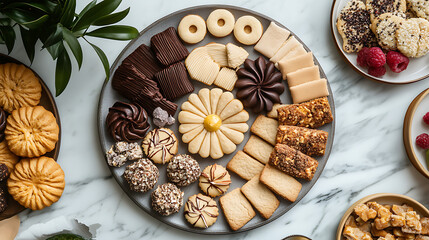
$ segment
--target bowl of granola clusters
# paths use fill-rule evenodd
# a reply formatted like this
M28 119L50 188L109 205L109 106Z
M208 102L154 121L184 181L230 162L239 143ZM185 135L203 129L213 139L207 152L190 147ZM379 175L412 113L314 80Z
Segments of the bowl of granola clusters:
M404 239L429 240L429 210L417 201L405 195L389 193L379 193L364 197L352 205L344 214L340 222L337 230L336 239L341 240L359 239L364 240L368 239L387 240Z

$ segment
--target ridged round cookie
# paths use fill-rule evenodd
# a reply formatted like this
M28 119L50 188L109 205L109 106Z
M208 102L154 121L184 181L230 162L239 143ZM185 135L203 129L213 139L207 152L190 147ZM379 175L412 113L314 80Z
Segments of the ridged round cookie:
M397 48L396 30L397 30L400 24L406 20L391 13L384 13L379 16L372 22L371 26L371 30L373 31L377 38L378 43L380 47L386 50L396 50Z
M0 164L2 163L6 165L8 167L9 171L10 172L12 172L14 170L15 166L18 162L19 161L19 157L12 153L9 149L7 145L7 143L4 139L4 141L0 142Z
M64 173L60 166L54 159L46 157L39 157L41 158L23 159L15 165L15 169L10 176L7 183L9 192L15 200L25 207L34 210L40 210L51 205L59 200L63 192L65 186Z
M4 64L0 64L0 106L9 113L16 109L26 106L36 106L40 101L42 88L41 87L39 80L31 70L23 65L11 63Z
M5 136L9 149L15 154L22 157L37 157L53 150L54 149L59 137L59 127L53 114L40 105L35 107L24 107L13 111L7 120L7 126L5 132Z
M427 20L429 20L429 1L425 0L406 0L407 4L410 11L414 13L417 17L424 18Z
M407 7L406 0L366 0L366 8L369 12L371 21L373 21L379 16L385 13L390 13L394 14L399 13L405 13L407 9Z

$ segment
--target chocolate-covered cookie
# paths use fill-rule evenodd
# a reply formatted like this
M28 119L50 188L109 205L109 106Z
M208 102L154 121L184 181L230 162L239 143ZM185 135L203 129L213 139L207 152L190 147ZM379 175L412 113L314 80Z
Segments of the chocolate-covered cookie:
M189 53L186 47L182 43L179 38L176 29L173 27L171 27L166 29L166 30L155 35L151 39L151 46L157 58L163 65L167 66L185 59Z
M162 70L162 67L155 57L154 54L148 45L142 44L133 52L126 58L124 59L123 63L128 63L133 65L142 73L149 79L153 79L154 75L158 72Z
M237 71L238 79L235 85L237 89L237 93L236 95L238 99L242 100L244 106L250 108L255 112L260 112L263 110L270 111L272 108L274 103L280 103L280 96L284 91L284 86L282 82L282 74L275 68L274 63L270 62L267 63L262 57L260 57L254 61L248 59L244 62L244 66Z
M160 87L163 94L167 99L172 100L185 95L194 91L194 87L190 81L189 81L187 72L183 63L181 61L170 66L155 74L156 79Z

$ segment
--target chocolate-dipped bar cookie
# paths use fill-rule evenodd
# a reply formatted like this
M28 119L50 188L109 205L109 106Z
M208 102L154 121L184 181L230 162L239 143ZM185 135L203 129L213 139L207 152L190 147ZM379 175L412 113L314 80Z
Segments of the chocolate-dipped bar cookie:
M170 115L174 116L177 109L177 105L171 102L164 98L159 89L155 81L149 79L134 66L128 63L124 63L119 66L114 75L112 81L112 87L116 90L123 96L138 104L144 108L147 112L152 113L155 108L159 107L167 111Z
M179 62L174 64L155 74L156 79L163 94L167 99L172 100L185 95L194 91L194 88L191 82L189 81L187 72L183 62Z
M151 46L154 52L156 57L163 65L167 66L185 59L189 54L189 53L185 46L183 45L178 36L175 28L171 27L166 29L166 30L155 35L151 39Z
M282 107L278 109L278 115L279 125L287 125L312 128L317 128L322 126L333 121L333 118L330 106L327 97L322 97L324 98L319 98L306 102L299 104L295 104Z
M276 142L281 144L285 144L292 148L296 149L309 156L321 156L325 154L325 152L328 136L328 132L312 129L301 127L283 125L279 125L276 138Z
M133 52L126 58L124 59L123 63L128 63L133 65L143 74L149 79L153 79L154 75L158 72L162 70L162 66L161 65L155 57L154 54L148 45L142 44Z
M270 156L269 163L278 169L293 177L300 178L307 180L311 180L316 172L318 166L318 162L314 159L306 155L301 152L286 145L282 144L276 144L273 151Z

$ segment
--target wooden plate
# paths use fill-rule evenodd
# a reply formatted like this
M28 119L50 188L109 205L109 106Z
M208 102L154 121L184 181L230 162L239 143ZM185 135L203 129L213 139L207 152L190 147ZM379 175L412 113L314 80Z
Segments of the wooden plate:
M300 180L303 186L297 200L293 203L289 202L278 197L281 203L279 207L270 219L266 220L258 215L237 231L232 231L229 226L221 209L216 223L207 229L198 229L191 226L184 218L183 211L183 206L180 212L166 217L160 215L151 208L150 191L146 193L138 193L130 190L129 186L122 176L128 163L126 165L119 168L109 166L113 176L126 194L141 208L155 218L169 225L184 230L204 234L227 234L247 231L264 225L278 218L287 212L305 196L320 176L327 161L332 147L334 135L335 121L326 125L321 128L329 133L328 141L325 156L316 158L320 164L312 181L306 181ZM181 19L188 14L197 14L206 19L213 10L221 8L227 9L233 13L236 19L244 15L250 15L254 16L261 21L265 30L273 19L249 10L237 7L221 5L209 5L189 8L171 14L155 22L142 31L139 37L128 44L118 57L111 67L111 76L124 59L139 46L143 43L149 45L152 36L170 27L177 27ZM117 101L128 101L111 88L111 79L108 80L103 87L100 97L98 113L98 124L101 147L104 154L115 142L107 130L105 120L108 113L108 109ZM216 38L207 33L205 39L200 43L193 45L185 45L189 50L205 45L211 42L216 42L225 44L230 42L242 47L248 51L250 59L256 59L260 54L253 50L253 46L246 46L241 44L234 39L233 34L223 38ZM229 160L234 156L236 151L217 160L204 159L197 155L192 155L199 163L202 170L209 165L216 163L225 167ZM176 120L176 124L169 127L180 140L181 136L178 130L177 118L182 103L187 100L189 94L180 98L175 101L179 108L175 115ZM197 181L189 186L180 189L185 192L184 201L187 201L188 197L200 192ZM242 186L246 182L235 174L231 173L232 182L229 191ZM160 176L157 185L167 182L166 171L166 165L157 165L160 171ZM217 86L208 86L196 81L192 80L191 81L195 88L194 94L202 88L213 88ZM287 85L285 91L281 97L282 103L291 103L292 101ZM188 152L187 144L179 140L179 153L183 154ZM237 146L237 150L242 150L250 136L250 130L245 135L244 141ZM329 87L330 95L328 98L335 120L335 108L331 90ZM250 127L257 116L249 110L250 118L247 123ZM315 64L320 67L320 73L322 78L327 78L317 60L315 58ZM307 47L303 44L307 51L311 51ZM292 31L292 35L299 39ZM280 23L276 22L278 25L283 27ZM217 203L219 198L216 198Z
M387 65L385 65L387 71L385 75L381 77L375 77L367 73L367 68L364 68L358 65L356 59L358 54L354 53L345 53L342 47L343 42L341 37L337 30L336 24L336 20L342 10L350 0L334 0L331 9L331 20L330 18L331 31L335 45L340 54L347 63L357 72L361 75L367 78L381 83L396 84L405 84L415 82L429 77L429 65L427 64L429 60L429 54L423 57L410 59L407 69L400 73L395 73L391 71Z
M58 157L61 143L61 126L59 113L54 99L51 93L46 85L37 73L33 70L32 70L36 76L40 79L40 83L42 87L42 94L39 105L44 107L47 110L53 113L57 121L60 130L59 133L59 139L56 145L55 149L50 152L45 154L45 156L53 158L56 161ZM8 194L7 195L8 208L4 212L0 213L0 221L7 218L12 217L26 209L17 202ZM17 60L9 56L0 53L0 64L9 63L13 63L20 64L24 65L28 67L28 66ZM6 187L6 182L2 183L3 187Z
M403 136L404 145L406 150L407 155L409 159L415 168L422 174L429 179L429 167L426 161L425 150L417 146L415 141L417 136L423 133L429 134L429 126L421 119L429 110L429 88L422 92L413 100L409 106L404 119Z
M407 196L399 194L387 193L380 193L376 194L370 195L359 200L352 205L345 213L339 223L336 236L336 240L343 240L342 234L346 220L351 215L355 208L358 204L365 203L371 201L376 202L380 204L394 204L399 205L406 204L412 207L420 216L429 217L429 210L421 204L415 200Z

